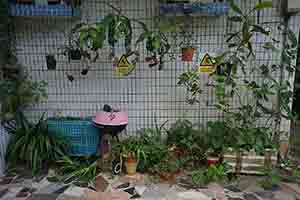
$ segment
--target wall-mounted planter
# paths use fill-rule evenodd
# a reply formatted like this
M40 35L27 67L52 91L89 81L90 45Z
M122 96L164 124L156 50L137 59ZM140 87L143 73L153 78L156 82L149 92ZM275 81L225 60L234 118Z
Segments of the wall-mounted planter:
M56 70L56 66L57 62L54 56L55 55L47 55L46 57L47 69L50 70Z
M74 8L70 6L61 4L53 5L33 5L15 4L11 4L10 7L10 12L11 16L33 16L31 17L38 16L58 16L73 17L80 16L80 9L78 8Z
M194 54L196 49L192 47L185 47L183 48L182 49L182 61L186 62L190 62L193 61Z
M68 56L70 60L80 60L82 55L81 54L81 53L80 49L72 49L68 51Z
M167 4L169 3L160 4L160 11L164 13L177 14L190 14L209 15L225 15L229 13L230 7L225 1L224 3L179 3Z

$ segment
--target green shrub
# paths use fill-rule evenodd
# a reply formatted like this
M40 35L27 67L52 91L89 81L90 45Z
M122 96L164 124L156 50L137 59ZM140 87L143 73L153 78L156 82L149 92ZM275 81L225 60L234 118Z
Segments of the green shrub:
M87 186L91 183L95 182L96 176L99 174L100 170L98 167L98 161L96 160L89 161L89 160L72 159L66 156L65 155L62 159L57 161L57 162L60 166L59 170L59 174L56 178L56 180L62 182L66 184L73 184L81 186Z
M31 125L27 120L23 120L23 126L16 129L14 137L9 144L7 153L6 157L10 164L15 165L18 163L23 162L32 170L32 175L37 175L40 171L44 165L42 165L51 161L55 161L59 159L64 155L67 145L66 141L62 138L58 138L53 136L48 132L46 123L42 117L37 124Z
M223 182L228 180L228 168L227 166L222 164L223 165L213 165L206 169L202 169L191 172L189 175L191 178L192 184L195 186L202 187L212 182Z

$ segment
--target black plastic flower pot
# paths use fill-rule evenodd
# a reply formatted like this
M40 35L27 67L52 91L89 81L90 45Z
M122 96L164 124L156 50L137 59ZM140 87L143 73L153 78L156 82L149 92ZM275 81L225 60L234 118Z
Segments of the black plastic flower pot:
M72 60L80 60L82 55L81 56L81 51L78 49L73 49L75 50L70 50L69 53L69 59Z
M55 70L56 68L57 61L56 60L54 56L55 55L47 55L46 57L47 69L50 70Z

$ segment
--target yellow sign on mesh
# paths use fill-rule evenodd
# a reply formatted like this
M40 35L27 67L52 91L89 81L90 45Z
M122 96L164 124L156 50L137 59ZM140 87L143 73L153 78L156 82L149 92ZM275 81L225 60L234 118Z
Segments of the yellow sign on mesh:
M119 76L125 76L129 74L130 72L134 70L135 66L136 65L131 64L128 60L127 56L126 55L122 55L118 62L116 69L116 74Z
M202 59L201 63L200 63L198 71L201 73L206 73L210 74L214 72L215 72L216 68L214 64L214 62L208 53L206 53Z

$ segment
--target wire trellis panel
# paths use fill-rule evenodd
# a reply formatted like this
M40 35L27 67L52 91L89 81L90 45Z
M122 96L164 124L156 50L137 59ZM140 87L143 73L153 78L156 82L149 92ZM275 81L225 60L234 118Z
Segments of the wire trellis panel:
M163 70L159 71L155 68L149 68L144 58L148 55L144 44L139 44L140 60L133 72L128 76L119 78L115 75L110 57L110 49L107 44L101 51L100 59L93 65L87 76L81 76L79 71L85 67L80 61L69 61L65 56L57 56L57 69L53 71L47 70L46 61L46 54L55 53L59 47L67 43L66 33L76 24L80 22L95 22L100 20L112 10L105 2L121 8L123 13L131 18L140 20L153 27L153 17L159 14L159 4L157 0L112 0L108 1L86 0L82 2L80 18L48 17L16 17L16 47L19 60L27 69L32 79L37 80L44 80L48 82L48 99L40 104L28 110L27 115L34 119L40 117L43 112L47 111L49 117L61 111L65 116L90 116L101 109L105 103L129 111L129 122L128 129L131 133L140 128L153 127L156 120L159 125L168 120L169 124L183 118L199 123L203 123L220 118L222 114L217 111L213 105L215 100L213 88L204 87L204 92L200 97L200 103L195 105L187 105L186 100L187 93L184 88L177 85L179 75L183 72L193 68L197 60L185 63L181 61L181 50L177 43L178 35L170 34L170 41L178 46L174 50L176 59L167 59ZM234 28L224 16L200 16L188 18L189 28L192 38L191 45L195 46L200 53L218 53L225 48L224 35ZM275 8L268 11L261 12L255 19L261 21L282 20ZM280 64L280 55L269 55L260 48L259 50L257 63L271 62ZM259 0L238 0L243 9L251 9ZM126 53L123 45L118 43L116 50L117 54ZM203 75L202 81L204 86L210 81L209 75ZM76 79L72 82L68 81L67 74L72 74ZM135 24L133 28L135 33L141 31L139 26ZM261 44L260 39L256 37L254 44ZM256 75L252 75L256 79L260 78ZM278 32L278 38L282 37Z

